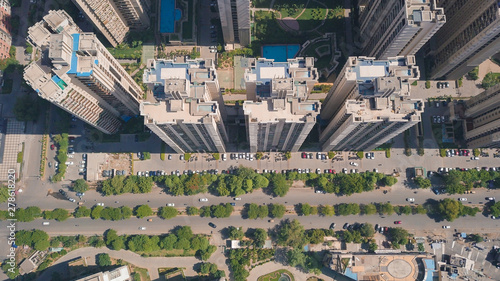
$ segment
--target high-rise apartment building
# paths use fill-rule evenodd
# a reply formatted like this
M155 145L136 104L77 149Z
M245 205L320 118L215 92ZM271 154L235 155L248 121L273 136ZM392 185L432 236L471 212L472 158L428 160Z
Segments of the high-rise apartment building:
M250 0L218 0L218 6L224 41L227 44L238 44L242 46L246 46L250 44L251 40L250 15Z
M349 57L347 62L337 79L334 86L326 97L322 107L321 118L329 122L320 135L320 142L323 151L338 150L370 150L389 140L420 121L420 115L423 110L423 101L410 99L410 93L411 83L419 78L419 71L413 56L391 58L384 60L377 60L365 57Z
M393 95L389 97L371 97L358 100L347 100L339 111L335 116L321 136L320 141L323 151L341 150L362 151L369 151L381 145L405 131L420 122L424 104L422 100L417 100Z
M465 131L465 137L468 147L473 148L500 148L500 85L497 85L469 99L466 103L464 131Z
M245 116L248 138L251 152L264 151L287 151L294 152L298 151L308 135L316 123L316 117L320 111L320 103L317 101L302 101L296 98L278 98L276 99L267 99L259 102L247 101L243 102L243 109Z
M360 25L360 34L362 54L379 59L386 59L390 57L414 55L447 21L442 8L437 8L435 0L425 0L421 1L407 0L374 0L369 2L361 14L359 19Z
M26 67L24 71L24 79L39 95L105 133L111 134L116 132L121 124L120 118L139 114L139 101L142 96L142 90L117 61L98 40L94 33L83 33L64 10L55 11L51 10L44 19L28 29L28 40L36 47L41 49L42 55L40 59Z
M127 35L129 29L147 29L150 25L150 21L147 13L148 5L146 4L148 0L140 1L142 0L72 0L83 12L93 24L106 38L113 46L115 46L123 42Z
M319 77L318 71L314 66L314 57L300 58L288 59L287 62L276 62L272 59L261 58L257 59L251 58L246 59L245 63L247 67L244 74L245 87L247 92L247 99L255 101L260 99L275 98L284 98L289 97L300 98L303 100L307 100L313 88Z
M500 51L500 6L497 0L438 0L438 6L444 8L447 18L447 23L436 33L431 42L431 52L428 53L431 66L430 78L433 79L445 78L449 80L457 80L487 59Z
M142 102L140 111L145 120L145 125L167 144L178 153L193 152L225 152L228 139L223 120L223 104L216 71L213 61L209 59L188 60L183 63L177 63L172 60L148 60L148 69L144 72L143 81L153 92L158 102L154 103Z
M12 44L12 37L10 32L10 28L11 6L9 0L0 0L0 59L9 58L9 54L10 48Z
M246 123L247 136L251 152L264 151L289 151L294 152L298 151L309 133L316 123L316 119L320 111L320 102L306 101L319 76L317 70L314 66L314 57L290 59L286 62L275 62L271 59L245 59L247 67L244 77L248 101L244 102L243 107Z
M347 99L357 99L363 97L377 96L378 97L387 97L395 93L401 96L409 96L412 82L418 80L420 73L414 56L396 57L385 60L376 60L375 58L363 57L349 57L345 65L337 77L334 84L323 103L321 113L321 119L326 121L330 120L345 103Z

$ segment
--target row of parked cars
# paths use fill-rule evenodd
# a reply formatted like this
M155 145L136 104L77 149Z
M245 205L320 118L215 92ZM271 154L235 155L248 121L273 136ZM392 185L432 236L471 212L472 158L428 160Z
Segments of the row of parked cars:
M76 202L77 201L73 198L69 197L69 196L62 188L61 190L60 188L59 193L62 195L68 200L72 202Z
M142 177L140 176L148 177L157 176L161 176L166 175L165 171L163 170L159 170L155 171L139 171L137 172L137 176Z
M445 116L438 116L434 115L436 116L432 116L432 119L433 123L437 123L437 124L446 122Z
M450 149L446 151L446 153L447 157L462 156L470 156L470 150L466 149ZM472 157L478 159L471 159L473 160L477 160L480 158L476 157Z

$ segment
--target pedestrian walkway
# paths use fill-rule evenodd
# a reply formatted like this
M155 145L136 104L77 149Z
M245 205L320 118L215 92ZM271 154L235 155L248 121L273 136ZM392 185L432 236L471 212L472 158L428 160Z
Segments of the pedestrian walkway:
M175 268L175 267L184 268L184 272L186 276L197 276L197 272L193 268L193 266L201 261L194 257L143 257L133 252L125 250L116 251L105 248L84 247L70 252L58 260L50 267L45 271L40 276L37 280L44 281L51 281L53 272L58 271L65 274L65 267L59 266L73 259L81 257L89 257L93 260L97 254L106 253L113 259L121 259L138 267L147 269L151 280L159 280L158 268L166 267Z

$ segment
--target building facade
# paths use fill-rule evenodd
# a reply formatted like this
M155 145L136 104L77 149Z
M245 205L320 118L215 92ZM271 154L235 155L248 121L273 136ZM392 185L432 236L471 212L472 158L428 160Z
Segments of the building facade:
M320 103L307 100L319 76L317 70L314 66L314 57L290 59L286 62L275 62L271 59L260 58L256 59L245 59L246 69L244 75L245 86L247 93L247 100L243 104L243 109L248 140L251 152L264 151L287 151L294 152L298 151L315 124L320 111Z
M468 147L473 148L500 148L500 85L497 85L473 97L466 102L465 119L465 137Z
M456 80L464 75L495 54L499 52L500 48L500 7L497 0L471 0L467 1L459 0L438 0L437 5L444 8L447 18L447 22L435 35L431 41L431 50L428 54L428 58L431 65L430 78L435 79L445 78L449 80Z
M377 60L365 57L349 57L347 62L325 100L322 107L321 116L322 120L327 122L320 135L320 142L323 151L338 150L370 150L384 143L420 121L420 115L423 110L423 101L410 99L410 93L411 83L419 78L419 71L413 56L407 57L396 57L385 60Z
M393 95L390 97L366 98L359 100L347 100L341 109L330 123L324 133L320 136L320 141L323 151L341 150L360 151L370 151L383 144L420 122L424 106L423 101Z
M245 115L246 127L250 148L250 152L254 153L260 151L285 151L297 152L316 123L316 117L320 111L320 103L317 101L302 101L292 98L284 99L269 99L258 102L250 101L243 102L243 110Z
M121 124L120 118L139 114L139 101L142 97L142 90L117 61L98 40L94 33L83 33L66 12L62 10L55 11L51 10L44 19L28 29L28 40L37 48L41 49L42 57L37 61L33 62L24 69L24 79L42 98L46 99L105 133L111 134L117 132Z
M224 41L225 44L238 44L242 46L248 46L251 41L250 14L250 0L218 0L218 6Z
M145 4L147 0L142 1L140 0L72 0L81 10L99 31L104 35L111 45L116 46L124 41L130 29L147 29L150 25L150 21L147 13L149 5Z
M9 0L0 0L0 59L5 59L10 57L9 53L12 42L12 37L10 31L11 6Z
M418 50L445 24L446 20L443 9L436 6L436 0L419 1L405 0L373 0L368 3L363 10L360 17L361 54L379 59L386 59L390 57L415 55Z
M214 64L212 60L195 59L197 60L188 60L184 63L177 63L172 60L148 60L148 69L144 72L143 81L152 90L157 102L153 103L145 102L141 104L141 114L145 119L145 125L167 144L178 153L195 152L225 152L228 139L223 120L224 111L222 97Z

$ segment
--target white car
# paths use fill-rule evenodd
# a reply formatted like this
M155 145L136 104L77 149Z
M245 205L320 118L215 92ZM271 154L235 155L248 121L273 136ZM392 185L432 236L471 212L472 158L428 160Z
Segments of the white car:
M66 165L73 165L75 163L71 162L65 162Z
M479 160L479 157L471 157L471 160Z
M321 169L319 168L317 168L316 172L317 174L321 174Z
M212 49L211 48L210 53L217 53L217 50L216 49Z
M495 201L495 197L488 197L487 200L493 201L494 199Z
M358 166L358 163L352 162L348 163L353 166L357 166L356 167Z
M68 154L67 157L70 158L74 158L74 155L70 154Z
M450 229L450 226L448 225L444 226L441 227L444 229Z
M208 198L200 198L199 201L202 202L208 202Z
M406 198L406 201L410 202L414 202L416 200L413 198Z
M104 203L98 203L95 205L100 206L104 206Z
M467 201L467 198L458 198L459 201Z
M239 197L234 198L235 201L239 201L243 200Z
M146 230L146 227L139 227L139 230Z
M167 206L169 207L173 207L176 205L173 203L168 203Z

